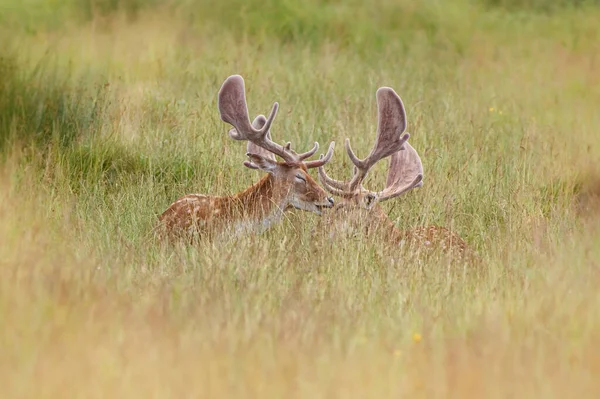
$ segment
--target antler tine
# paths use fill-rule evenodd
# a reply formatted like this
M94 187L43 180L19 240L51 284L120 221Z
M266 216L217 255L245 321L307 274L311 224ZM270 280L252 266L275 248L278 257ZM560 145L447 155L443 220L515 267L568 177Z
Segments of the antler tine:
M366 176L368 172L369 168L365 166L365 161L358 158L353 152L351 147L349 138L346 137L345 146L348 156L354 165L353 172L353 176L351 180L348 185L350 190L355 189L362 181Z
M268 159L276 160L273 153L259 146L251 141L247 141L246 153L256 154ZM263 128L267 120L264 115L258 115L252 123L252 127L258 130ZM251 169L260 169L250 161L245 160L243 164L247 167ZM266 134L266 138L271 141L271 134L269 129Z
M346 138L345 143L345 147L348 155L350 159L356 167L356 168L360 169L364 169L365 167L364 160L361 160L356 156L351 147L349 138Z
M319 178L323 185L329 186L336 189L344 191L348 191L348 184L344 182L336 180L328 176L323 166L321 166L318 170Z
M265 119L263 115L259 115L264 119L262 128L255 128L254 123L250 125L249 129L252 134L242 133L236 128L231 129L229 132L230 137L236 140L247 140L254 139L254 137L257 137L256 141L267 135L269 131L271 125L277 113L278 109L278 104L279 103L275 102L272 109L268 119Z
M351 192L340 189L334 187L329 185L322 180L321 179L321 183L322 183L325 190L334 195L347 198L353 196L353 193Z
M310 150L304 153L298 154L298 159L301 161L310 157L315 154L318 150L319 149L319 145L318 142L315 142L313 148Z
M256 133L264 136L268 133L274 119L278 111L278 106L279 108L278 102L274 102L272 109L266 122L263 127L259 130L254 132L256 132Z
M332 141L329 146L327 153L326 153L324 157L322 153L319 159L320 160L316 160L304 162L305 167L308 169L321 167L330 161L333 155L334 147L335 147L335 143L336 142Z
M329 193L342 197L352 197L354 193L348 190L348 187L347 183L335 180L328 176L323 167L319 167L318 172L320 181L323 186Z
M231 124L234 128L229 131L230 137L236 140L247 140L268 151L281 157L289 163L297 160L291 153L285 151L284 147L272 141L267 135L278 110L278 103L275 102L267 120L261 128L257 129L251 125L249 117L247 103L245 95L245 86L244 79L239 75L232 75L225 80L218 94L218 106L221 118L225 122Z
M356 167L355 173L350 183L350 188L353 189L357 187L367 175L369 170L379 161L403 149L405 143L410 137L409 133L403 134L406 129L406 114L402 101L392 88L386 87L382 87L377 90L376 94L378 110L378 125L376 139L373 147L369 155L363 160L359 159L352 150L349 139L346 139L346 150L350 159Z

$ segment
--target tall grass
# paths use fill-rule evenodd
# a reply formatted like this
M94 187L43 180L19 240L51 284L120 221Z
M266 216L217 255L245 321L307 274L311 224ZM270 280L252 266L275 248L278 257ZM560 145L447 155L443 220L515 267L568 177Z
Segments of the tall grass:
M595 350L600 323L597 283L600 234L598 208L600 101L596 54L600 53L599 9L592 3L564 5L559 13L530 2L516 9L507 2L311 1L306 2L94 1L53 1L3 2L0 64L0 384L10 397L198 397L510 397L597 397L600 357ZM245 144L229 139L215 105L221 81L234 72L245 76L250 114L267 113L274 100L281 103L272 136L301 150L333 140L339 144L328 170L339 179L352 171L340 145L349 136L360 157L370 149L376 124L375 90L390 85L402 96L408 113L411 142L424 160L425 186L384 206L400 228L431 224L453 226L480 255L481 263L455 266L441 256L423 257L389 250L384 243L357 237L333 241L317 229L318 216L292 211L281 224L261 235L204 242L195 247L158 245L149 237L157 215L179 196L191 192L231 194L259 179L260 173L243 168ZM384 182L385 165L378 165L366 184L378 190Z

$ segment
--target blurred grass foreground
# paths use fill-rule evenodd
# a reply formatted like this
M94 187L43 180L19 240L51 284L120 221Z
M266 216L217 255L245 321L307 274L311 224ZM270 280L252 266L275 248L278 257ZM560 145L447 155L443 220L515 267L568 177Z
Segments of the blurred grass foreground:
M7 398L207 397L308 398L322 397L595 398L600 396L600 199L600 5L597 1L505 0L243 1L73 0L0 1L0 385ZM411 142L424 160L424 187L383 206L399 228L436 224L453 228L480 254L480 264L456 267L441 256L422 257L399 251L392 257L385 243L357 237L330 241L313 234L318 216L292 211L284 222L263 234L186 246L164 247L147 238L157 217L174 199L186 193L233 194L259 179L260 173L243 168L245 145L230 139L216 109L217 90L231 73L245 76L251 115L268 112L273 101L280 101L280 112L273 129L274 138L307 150L313 141L339 143L329 168L335 177L345 177L351 169L340 144L348 136L360 157L370 149L376 124L375 90L390 85L401 95L407 109ZM385 165L378 165L368 184L383 184Z

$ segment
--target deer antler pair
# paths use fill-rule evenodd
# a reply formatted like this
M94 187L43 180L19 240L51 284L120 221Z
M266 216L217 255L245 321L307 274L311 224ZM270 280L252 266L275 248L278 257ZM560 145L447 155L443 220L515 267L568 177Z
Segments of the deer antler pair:
M304 161L316 153L320 145L316 142L311 150L300 154L291 149L290 141L283 146L271 140L270 129L278 110L278 103L275 102L268 118L259 114L251 124L249 117L243 77L233 74L225 80L219 92L218 105L222 120L235 127L229 131L230 137L236 140L248 140L247 153L274 160L274 155L281 157L285 162L293 164L303 163L306 168L319 168L320 179L326 190L335 195L346 197L351 197L360 192L367 192L381 201L397 197L414 188L422 186L423 168L419 155L408 142L410 134L405 132L407 126L405 109L401 99L391 87L380 87L376 94L378 109L378 125L375 143L369 155L361 160L355 154L350 145L350 139L346 139L345 146L348 155L355 167L353 176L349 182L336 181L328 176L323 167L332 158L335 142L331 142L325 156L321 155L319 160ZM382 191L376 192L367 190L361 185L370 170L378 161L391 156L386 185ZM244 165L252 169L259 169L250 161L244 161Z
M405 109L401 99L391 87L380 87L376 94L378 109L378 126L375 144L369 155L362 160L357 157L351 148L349 138L345 142L345 146L348 156L354 165L354 174L351 180L347 182L343 182L330 178L326 173L323 167L319 167L319 177L326 190L335 195L346 197L352 197L361 192L367 192L381 201L397 197L414 188L422 186L423 168L419 155L408 142L411 134L405 132L407 126ZM391 155L386 185L382 191L374 192L365 189L362 184L370 169L379 161Z
M226 79L221 88L218 97L218 105L222 120L235 127L229 131L230 137L236 140L248 140L247 153L274 160L274 154L280 157L286 162L292 164L303 163L306 168L314 168L323 166L331 159L335 143L331 141L327 154L318 160L303 161L316 153L320 145L315 141L313 148L306 152L299 154L292 150L290 141L283 146L271 141L270 128L278 110L278 105L276 101L267 119L262 115L257 116L251 124L245 94L245 86L243 78L239 75L232 75ZM244 165L252 169L259 169L251 161L245 161Z

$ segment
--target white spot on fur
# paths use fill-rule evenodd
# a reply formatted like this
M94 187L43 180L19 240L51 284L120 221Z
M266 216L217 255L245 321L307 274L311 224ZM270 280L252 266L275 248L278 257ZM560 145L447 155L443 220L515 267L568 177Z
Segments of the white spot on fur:
M234 235L240 235L246 233L252 233L259 234L265 231L273 225L281 221L284 213L283 209L279 208L275 208L274 212L262 219L257 221L247 220L238 222L234 224L233 231Z

